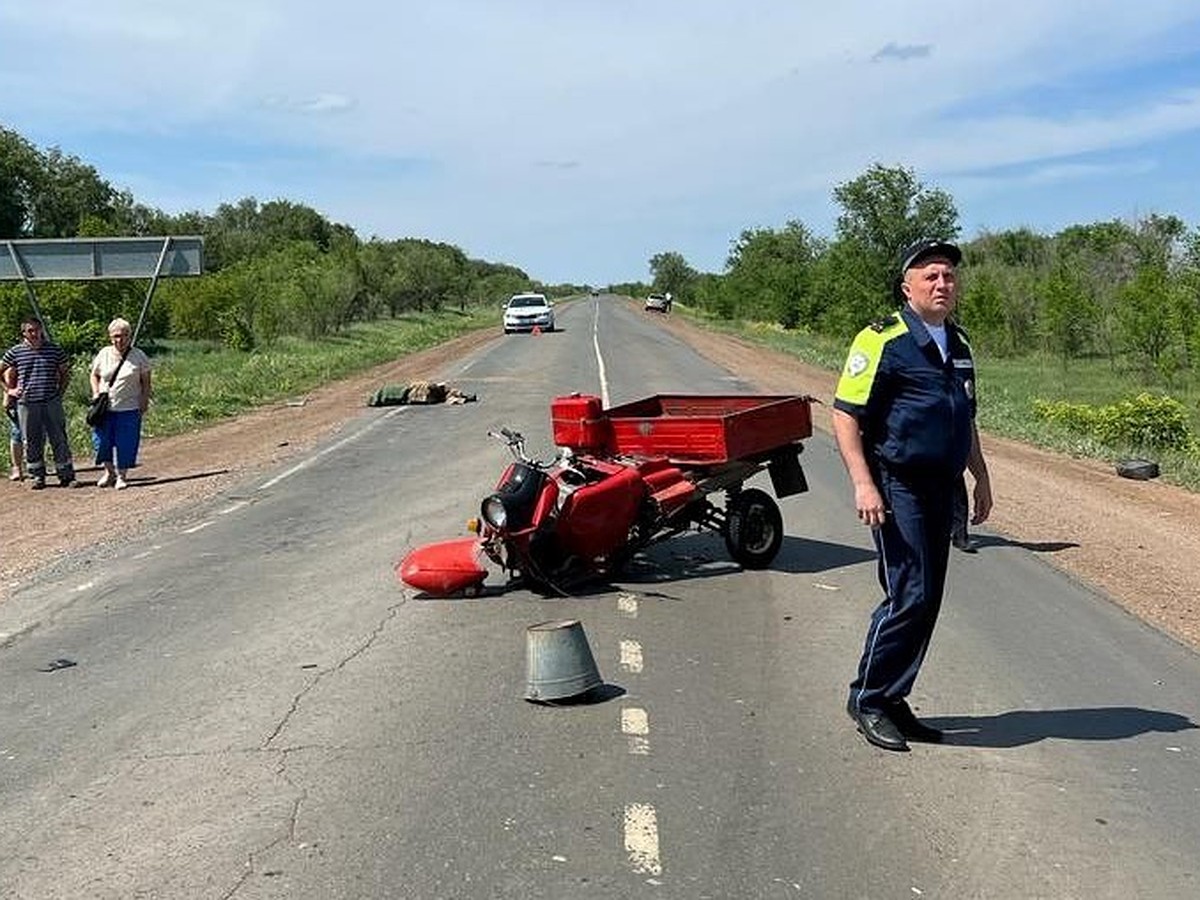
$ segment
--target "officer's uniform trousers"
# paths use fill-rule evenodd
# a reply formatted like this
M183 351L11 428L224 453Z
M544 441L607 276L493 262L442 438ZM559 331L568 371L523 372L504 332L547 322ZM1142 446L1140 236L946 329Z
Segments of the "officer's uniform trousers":
M940 477L920 479L903 478L880 467L874 474L888 512L883 524L872 531L878 554L878 577L886 595L872 615L856 677L850 687L851 702L859 709L879 711L909 695L928 647L939 612L948 562L955 479Z

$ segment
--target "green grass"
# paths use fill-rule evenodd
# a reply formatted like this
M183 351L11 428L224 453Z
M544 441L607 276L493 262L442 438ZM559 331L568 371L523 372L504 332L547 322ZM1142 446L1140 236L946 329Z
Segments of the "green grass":
M246 353L203 342L169 341L152 354L154 402L144 424L143 437L162 437L186 432L256 407L298 396L322 385L439 344L474 329L498 326L498 311L475 308L465 312L451 311L407 315L391 320L355 325L336 335L317 341L287 338L270 347ZM82 419L90 392L87 373L91 361L78 360L66 404L71 427L71 444L80 458L91 458L90 431Z
M1152 453L1138 448L1105 446L1035 417L1034 400L1059 401L1104 406L1143 392L1170 395L1188 407L1192 434L1200 437L1200 377L1180 378L1169 387L1146 382L1136 374L1113 367L1107 360L1073 360L1065 367L1060 360L1043 356L1014 359L991 358L981 354L976 360L979 376L979 427L986 432L1079 457L1111 461L1132 456L1150 457L1160 464L1163 479L1195 491L1200 491L1200 454L1156 449ZM840 370L851 335L843 343L826 337L786 331L766 323L715 321L677 304L675 308L701 327L742 337L832 371Z

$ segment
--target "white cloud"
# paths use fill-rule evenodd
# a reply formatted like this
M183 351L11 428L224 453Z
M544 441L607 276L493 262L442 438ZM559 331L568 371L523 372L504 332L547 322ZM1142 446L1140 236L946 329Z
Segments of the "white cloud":
M951 148L934 139L921 139L911 147L911 153L941 171L960 171L1040 160L1054 159L1086 153L1134 147L1160 139L1200 130L1200 88L1184 91L1151 105L1123 109L1106 116L1073 114L1059 118L1006 116L963 122Z
M332 113L342 113L354 108L355 102L350 98L334 93L320 93L309 97L295 98L272 96L263 99L263 106L267 109L306 115L322 115Z

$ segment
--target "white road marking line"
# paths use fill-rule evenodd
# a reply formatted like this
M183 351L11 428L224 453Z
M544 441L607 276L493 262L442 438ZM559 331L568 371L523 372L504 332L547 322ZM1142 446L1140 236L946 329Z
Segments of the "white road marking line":
M634 872L645 874L658 875L662 873L656 812L653 806L648 804L627 804L624 811L624 844L630 865Z
M636 595L627 593L618 594L617 602L618 613L624 617L631 618L636 618L638 613L638 601Z
M625 671L639 673L643 671L643 658L642 647L639 642L630 640L621 640L620 645L620 668Z
M628 750L631 755L650 755L650 745L648 737L649 729L648 715L644 709L629 707L621 709L621 727L628 740Z
M594 303L593 342L598 366L598 372L600 384L600 393L602 406L606 408L610 406L610 402L605 365L600 349L598 333L599 309L599 302Z
M629 735L646 735L649 731L648 715L644 709L632 707L628 707L621 710L621 720L622 732Z
M628 754L638 756L646 756L650 755L650 746L648 738L637 736L628 736Z
M94 579L86 582L76 586L73 590L75 592L80 592L88 590L95 585Z
M261 491L269 489L309 467L326 456L339 450L368 433L386 420L405 411L407 407L401 406L390 410L355 433L348 436L305 459L259 486L256 490ZM237 511L250 504L245 500L236 502L218 513L223 516ZM188 529L184 529L181 533L192 534L214 523L207 521Z
M398 406L373 421L357 432L348 436L316 453L259 486L258 491L266 490L309 467L326 456L339 450L360 438L377 427L386 420L406 410L406 406Z

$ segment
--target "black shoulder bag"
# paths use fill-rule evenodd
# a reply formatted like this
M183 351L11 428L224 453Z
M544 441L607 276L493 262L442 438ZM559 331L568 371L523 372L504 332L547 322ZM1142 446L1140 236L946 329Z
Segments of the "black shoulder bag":
M132 343L121 355L120 360L107 380L107 388L90 401L85 419L89 426L97 428L102 425L109 411L110 405L110 398L109 393L119 370L132 346Z

